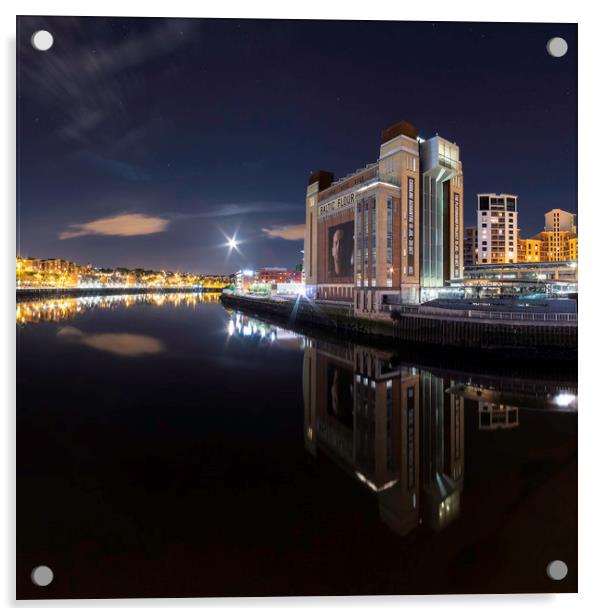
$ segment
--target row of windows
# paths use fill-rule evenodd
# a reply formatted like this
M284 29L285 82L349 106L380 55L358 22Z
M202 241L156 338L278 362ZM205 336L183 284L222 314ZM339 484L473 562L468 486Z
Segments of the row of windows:
M373 196L358 203L356 209L356 286L366 286L376 286L376 233L377 229L376 218L376 200ZM362 279L362 263L363 265L363 282Z
M451 181L452 185L457 188L461 188L462 186L462 176L458 175L457 175L453 177Z
M366 205L364 209L363 216L364 220L363 237L363 244L364 248L363 261L364 269L363 267L364 277L364 286L368 286L368 275L369 253L368 254L369 247L368 243L369 241L369 237L368 233L369 229L368 206Z
M494 221L498 220L503 221L506 219L506 213L509 220L514 220L515 214L514 212L507 212L501 211L499 212L495 212L490 215L490 220ZM481 214L482 217L486 217L488 212L489 211L482 211Z
M393 283L392 279L393 269L393 197L387 197L387 234L386 257L386 261L387 275L386 279L387 283L387 287L392 287Z
M362 225L361 204L358 204L357 207L355 224L356 252L355 265L356 263L356 286L361 286L361 266L362 250L361 237Z
M439 139L439 148L438 153L439 163L443 166L454 169L458 168L459 155L459 151L458 147L443 141Z
M324 288L319 289L318 294L318 299L329 299L333 300L344 299L352 299L353 291L352 287L334 286L329 286Z
M478 206L480 211L494 210L503 211L504 209L509 212L516 212L516 197L491 197L487 195L483 195L478 197Z
M408 156L404 157L406 158L406 169L410 171L416 172L418 169L417 170L418 165L417 160L416 158L408 155Z
M371 197L371 266L371 286L376 286L376 199Z

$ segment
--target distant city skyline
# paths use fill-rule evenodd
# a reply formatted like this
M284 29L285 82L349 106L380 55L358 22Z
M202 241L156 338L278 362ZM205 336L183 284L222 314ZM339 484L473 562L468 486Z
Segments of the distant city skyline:
M475 225L478 192L518 194L521 237L530 237L541 229L544 213L556 207L577 214L577 26L573 24L523 24L172 19L45 17L19 17L17 37L17 146L18 252L21 256L54 257L110 268L119 267L228 274L242 268L271 266L295 267L302 257L306 185L311 170L329 169L338 177L364 164L367 151L377 160L380 130L402 119L417 125L420 135L441 134L458 144L464 166L464 223ZM48 52L38 52L29 45L32 32L43 28L52 32L56 43ZM569 53L560 59L548 56L544 45L554 35L567 39ZM228 239L239 239L238 250L228 250Z

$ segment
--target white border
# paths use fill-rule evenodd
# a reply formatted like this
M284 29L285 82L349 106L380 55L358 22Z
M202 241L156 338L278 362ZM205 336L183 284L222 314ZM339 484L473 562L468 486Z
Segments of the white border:
M598 597L600 557L595 548L600 545L601 501L598 470L601 427L600 394L597 389L601 323L598 286L600 257L593 251L600 239L594 235L602 228L602 202L599 185L601 153L599 77L600 57L600 11L594 8L596 3L577 0L572 2L509 0L501 2L431 0L426 3L381 0L377 3L330 2L307 0L300 6L279 2L231 0L227 3L205 3L170 0L164 4L125 0L104 0L98 3L57 0L52 3L22 0L2 4L2 109L3 137L1 179L5 197L3 205L4 258L0 283L6 291L7 301L2 303L4 316L3 320L1 390L4 394L0 452L2 462L0 512L3 535L0 569L0 592L5 606L18 606L27 611L41 607L53 609L96 607L119 612L127 608L145 609L153 606L166 613L174 607L200 607L204 610L233 610L244 606L251 612L261 613L267 608L285 609L300 608L332 612L365 612L367 608L392 611L419 609L422 616L441 609L450 614L483 613L500 614L517 609L566 615L567 611L593 607ZM13 302L15 242L15 122L15 49L15 14L218 17L424 20L429 21L516 21L579 22L579 223L580 245L580 415L579 436L580 486L579 595L530 595L265 599L207 599L20 602L14 602L14 377L14 314Z

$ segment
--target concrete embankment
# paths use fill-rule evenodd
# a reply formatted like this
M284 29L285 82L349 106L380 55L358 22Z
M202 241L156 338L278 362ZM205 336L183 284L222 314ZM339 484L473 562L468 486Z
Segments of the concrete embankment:
M560 314L557 321L553 315L513 313L507 315L452 309L435 311L431 314L421 308L413 307L406 310L393 308L390 313L380 313L373 318L364 318L353 315L353 306L324 302L311 302L305 298L293 299L273 299L227 294L223 294L221 300L224 306L261 316L269 317L290 325L297 323L330 330L342 335L358 335L363 337L441 346L460 349L510 350L514 351L529 350L544 355L549 352L554 355L569 358L576 356L578 328L576 318L563 319Z

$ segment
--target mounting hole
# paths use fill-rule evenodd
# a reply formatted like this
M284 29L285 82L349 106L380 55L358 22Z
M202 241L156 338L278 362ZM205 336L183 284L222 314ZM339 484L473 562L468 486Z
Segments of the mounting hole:
M568 566L564 561L560 560L554 560L547 564L546 572L549 578L556 581L560 581L566 577L568 573Z
M42 565L34 568L31 573L31 579L34 584L41 587L48 586L52 582L54 575L52 570L48 566Z
M33 47L37 50L41 51L45 51L49 50L52 46L54 41L53 37L51 33L45 30L40 30L33 33L31 37L31 43Z
M554 37L547 42L546 47L548 54L554 57L558 58L563 57L567 53L568 49L568 44L566 40L560 37Z

